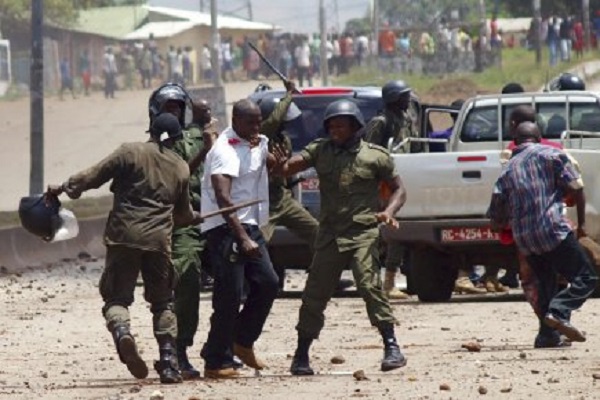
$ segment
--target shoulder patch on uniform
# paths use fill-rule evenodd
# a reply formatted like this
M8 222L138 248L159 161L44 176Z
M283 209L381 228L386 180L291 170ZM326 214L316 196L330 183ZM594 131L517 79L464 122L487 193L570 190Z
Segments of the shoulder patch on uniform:
M382 152L388 155L390 154L388 150L382 146L372 143L367 143L368 148L377 150Z

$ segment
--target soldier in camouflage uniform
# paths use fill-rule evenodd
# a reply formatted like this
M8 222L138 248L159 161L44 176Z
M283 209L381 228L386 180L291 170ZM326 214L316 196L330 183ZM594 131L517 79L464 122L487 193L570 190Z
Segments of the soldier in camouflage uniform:
M318 222L298 201L293 198L292 192L287 185L287 179L281 176L269 175L269 223L261 228L265 240L269 242L273 235L276 226L284 226L307 243L312 251L318 227ZM292 157L292 143L289 137L283 130L284 123L300 116L300 112L296 106L292 107L292 95L295 90L294 84L290 81L285 81L287 91L286 96L279 101L270 98L264 99L259 103L263 120L261 124L261 133L269 138L269 148L272 152L274 144L284 151L287 157ZM279 286L283 286L282 279Z
M72 199L79 198L82 192L99 187L112 179L111 190L114 194L113 208L108 217L104 238L107 249L106 256L106 265L100 280L99 287L104 303L102 310L107 327L112 334L121 361L137 379L147 378L148 369L138 350L130 328L130 316L128 308L134 300L135 283L140 272L144 282L144 297L151 305L154 335L158 343L160 358L154 365L162 383L177 383L183 380L178 370L175 342L177 335L176 316L173 312L173 266L171 260L171 233L174 225L197 224L201 222L200 214L192 210L189 197L189 169L187 164L169 148L182 136L180 124L174 116L167 113L152 114L152 122L150 130L151 139L144 143L126 143L96 165L73 176L60 186L52 185L47 189L50 194L58 195L64 192Z
M187 354L187 348L193 346L193 339L198 328L200 291L201 287L201 268L206 269L209 259L206 249L206 241L197 226L188 226L174 229L172 239L172 258L175 269L176 278L175 295L175 311L178 323L177 352L179 365L183 379L196 379L200 377L200 372L193 367L189 361ZM200 211L200 184L202 173L202 163L216 136L216 130L210 125L211 119L211 109L205 100L193 101L192 110L193 119L184 132L184 137L172 148L182 159L188 163L190 170L189 193L193 210ZM185 113L187 92L178 85L174 84L168 84L162 87L170 91L179 90L179 95L161 96L161 88L156 91L156 100L162 104L158 106L162 111L171 113L179 118Z
M350 100L340 100L328 105L324 115L324 125L331 138L317 140L308 145L302 152L288 160L282 168L284 175L289 176L312 167L316 169L320 182L321 206L319 229L315 246L315 253L304 290L297 327L298 343L290 370L293 375L314 375L309 363L309 348L324 326L324 311L335 290L336 285L344 268L351 267L359 293L365 302L371 324L379 329L385 348L381 369L386 371L404 366L406 361L396 340L394 329L395 319L388 298L382 289L379 274L378 261L379 221L397 226L394 215L405 202L406 196L402 182L387 151L381 147L361 140L364 121L358 106ZM388 185L392 193L388 204L384 211L379 211L379 200L378 185L383 182Z
M385 84L382 89L382 97L385 104L384 114L372 118L366 129L365 140L387 148L391 138L394 146L398 145L404 140L411 137L418 137L418 130L415 120L414 110L411 110L411 88L405 83L401 81L392 81ZM405 251L404 247L396 245L392 246L388 245L386 250L384 288L391 299L405 299L409 297L395 287L395 280L398 269L406 262ZM399 147L398 152L402 153L420 151L419 143L406 144Z
M284 177L271 174L269 178L269 223L260 229L267 243L272 239L276 226L284 226L308 244L312 253L318 229L318 222L293 196L292 191L288 186L288 180ZM284 81L287 92L286 96L279 101L273 98L265 98L259 102L262 118L261 133L269 138L269 148L271 153L275 145L285 152L286 157L291 157L293 149L291 140L284 130L285 123L293 120L301 115L300 110L292 103L292 96L296 89L293 81ZM340 279L336 289L340 291L352 286L354 282L350 279ZM277 271L280 276L280 287L283 288L284 282L283 271Z

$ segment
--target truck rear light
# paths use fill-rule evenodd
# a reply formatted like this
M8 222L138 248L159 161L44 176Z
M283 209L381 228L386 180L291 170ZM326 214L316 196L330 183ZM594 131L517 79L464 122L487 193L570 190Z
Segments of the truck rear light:
M487 157L485 156L459 156L457 159L458 162L480 162L487 161Z

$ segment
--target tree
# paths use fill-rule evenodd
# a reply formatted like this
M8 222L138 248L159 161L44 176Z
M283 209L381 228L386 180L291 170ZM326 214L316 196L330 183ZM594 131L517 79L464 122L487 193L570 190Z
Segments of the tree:
M77 20L78 10L83 9L120 5L128 5L145 3L145 0L44 0L44 18L46 23L50 23L61 26L67 26L73 23ZM31 0L0 0L0 35L8 37L23 35L27 35L30 29L31 5Z

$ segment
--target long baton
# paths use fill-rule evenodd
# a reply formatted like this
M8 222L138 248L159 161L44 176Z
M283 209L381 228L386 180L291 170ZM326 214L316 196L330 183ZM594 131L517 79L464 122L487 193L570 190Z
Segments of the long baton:
M257 49L255 45L248 41L248 45L257 53L259 57L275 74L279 76L279 78L285 82L289 79L275 67L261 52Z
M218 210L201 215L203 219L209 218L218 215L233 212L243 208L251 206L266 201L257 199L253 200L244 202L231 206L222 208Z

